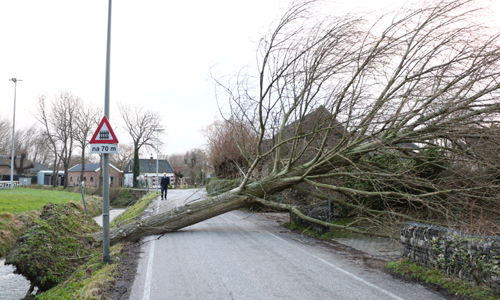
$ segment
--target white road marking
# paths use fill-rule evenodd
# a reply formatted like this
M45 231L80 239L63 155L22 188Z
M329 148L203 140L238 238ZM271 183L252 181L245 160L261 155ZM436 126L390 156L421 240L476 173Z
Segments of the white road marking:
M322 262L335 269L361 282L387 295L394 299L400 300L404 300L404 299L395 295L390 292L375 285L349 272L323 259L306 251L299 247L273 234L267 231L265 231L265 232L278 239L285 243L286 243L303 252Z
M146 278L145 280L144 289L143 300L150 300L151 289L152 279L152 272L154 257L154 252L156 237L153 237L153 238L150 243L150 249L148 259ZM155 209L155 213L157 213L159 207L160 201L157 200L157 204Z

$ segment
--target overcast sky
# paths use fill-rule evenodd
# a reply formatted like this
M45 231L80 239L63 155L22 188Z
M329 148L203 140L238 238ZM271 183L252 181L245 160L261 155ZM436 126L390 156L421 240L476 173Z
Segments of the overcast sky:
M279 18L290 4L292 0L256 0L250 1L216 0L173 1L155 0L132 1L128 0L114 0L112 10L110 121L121 143L131 142L128 134L120 128L120 117L117 110L117 103L136 105L161 113L166 134L161 138L167 144L161 151L166 154L180 153L205 144L201 129L214 121L218 114L213 82L208 75L213 65L218 75L232 75L243 67L255 65L258 39L269 31L270 25ZM52 96L62 91L68 91L82 98L85 102L102 107L104 102L106 40L108 0L69 0L19 0L15 1L0 1L0 117L12 120L14 85L8 78L17 77L23 81L18 83L16 117L16 129L35 122L29 112L35 112L38 96L42 94ZM362 8L366 10L378 9L403 2L396 0L348 0L337 1L336 10ZM485 0L498 10L500 0Z

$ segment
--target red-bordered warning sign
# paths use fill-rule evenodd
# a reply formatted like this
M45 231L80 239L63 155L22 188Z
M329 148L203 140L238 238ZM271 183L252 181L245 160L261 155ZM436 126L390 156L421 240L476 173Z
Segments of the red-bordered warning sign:
M106 116L104 116L101 121L98 127L89 143L92 144L118 144L118 140Z

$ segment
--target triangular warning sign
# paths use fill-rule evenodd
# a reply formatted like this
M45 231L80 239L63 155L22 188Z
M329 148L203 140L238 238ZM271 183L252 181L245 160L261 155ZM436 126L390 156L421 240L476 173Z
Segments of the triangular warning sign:
M92 144L117 144L118 140L112 129L106 116L104 116L101 121L97 129L89 143Z

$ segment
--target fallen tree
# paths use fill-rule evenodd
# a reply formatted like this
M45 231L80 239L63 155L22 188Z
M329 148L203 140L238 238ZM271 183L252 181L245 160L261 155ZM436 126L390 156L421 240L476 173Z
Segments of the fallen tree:
M500 52L498 31L481 24L481 9L474 6L474 1L440 1L424 7L408 8L378 18L373 22L355 15L339 16L326 16L318 3L310 1L295 3L260 44L260 57L255 74L242 72L226 85L221 77L214 80L228 97L230 112L224 119L235 127L232 133L246 164L238 169L244 174L238 187L220 195L114 229L110 232L111 244L177 230L226 212L256 203L293 211L298 215L307 218L294 203L276 203L272 195L284 195L292 188L311 199L332 199L337 210L378 227L406 220L416 220L447 225L464 230L480 233L498 233L499 207L499 127ZM359 229L350 225L344 227L355 231Z

